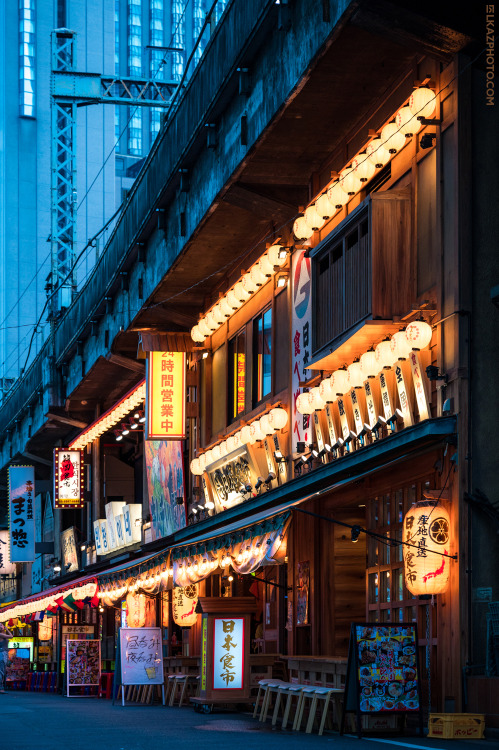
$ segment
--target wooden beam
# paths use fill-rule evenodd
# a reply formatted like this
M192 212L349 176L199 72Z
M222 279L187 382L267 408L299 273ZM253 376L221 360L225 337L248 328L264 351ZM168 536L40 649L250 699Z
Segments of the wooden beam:
M56 412L55 409L58 407L51 407L51 410L46 413L45 416L47 419L51 419L60 423L65 424L83 429L87 427L89 423L79 420L75 419L66 414L61 414Z
M143 374L144 372L144 364L140 362L127 357L110 352L106 355L106 359L112 363L130 370Z

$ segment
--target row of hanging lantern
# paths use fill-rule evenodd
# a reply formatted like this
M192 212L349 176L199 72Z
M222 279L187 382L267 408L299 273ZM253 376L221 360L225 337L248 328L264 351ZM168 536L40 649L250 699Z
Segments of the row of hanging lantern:
M229 319L253 294L270 281L274 273L286 263L288 251L283 245L273 244L260 258L222 298L214 305L210 309L191 330L191 338L197 343L204 343L205 338L211 335Z
M156 569L155 573L149 572L141 574L136 577L130 577L130 571L126 571L127 579L122 579L118 582L108 583L101 584L100 589L97 595L100 599L106 599L117 600L129 593L134 593L141 589L147 590L153 588L155 589L159 587L164 588L173 575L173 568L165 568L162 570Z
M288 421L288 414L286 410L280 407L275 407L261 417L246 425L234 434L215 446L191 461L190 468L193 475L202 475L208 466L232 453L243 445L252 444L263 440L267 437L284 428Z
M356 388L362 388L365 381L377 375L385 368L390 368L399 360L407 359L413 350L417 351L426 348L432 339L432 329L429 324L422 320L410 323L405 330L395 333L392 337L381 342L377 347L362 354L359 360L352 363L345 369L339 369L333 372L331 376L322 380L319 386L314 387L298 396L296 400L296 408L299 413L306 415L324 408L326 404L336 401L338 397Z
M303 215L294 221L293 232L297 240L307 240L329 220L339 210L374 177L377 172L386 165L395 154L400 151L423 126L422 120L432 116L436 106L436 93L425 85L415 89L408 101L382 129L380 133L372 140L353 158L351 162L315 201L307 207Z

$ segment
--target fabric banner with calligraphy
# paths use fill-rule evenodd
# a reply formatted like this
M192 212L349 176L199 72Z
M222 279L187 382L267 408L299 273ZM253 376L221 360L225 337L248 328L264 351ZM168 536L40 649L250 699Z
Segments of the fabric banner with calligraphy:
M147 360L146 397L146 440L180 440L185 438L186 434L185 427L186 371L186 352L149 352Z
M71 450L63 448L54 448L54 508L58 509L79 508L84 508L83 450Z
M291 415L292 447L293 454L297 451L297 441L311 442L311 432L310 415L301 415L296 408L296 399L301 392L300 381L308 380L309 374L306 368L310 361L312 348L312 300L311 263L309 258L305 257L305 250L299 250L292 255L292 292L293 296L292 317L292 392Z
M121 685L141 685L164 684L162 649L161 629L157 627L141 628L120 628Z
M8 470L9 484L9 550L11 563L28 562L33 562L35 558L35 523L34 510L35 474L33 466L10 466Z

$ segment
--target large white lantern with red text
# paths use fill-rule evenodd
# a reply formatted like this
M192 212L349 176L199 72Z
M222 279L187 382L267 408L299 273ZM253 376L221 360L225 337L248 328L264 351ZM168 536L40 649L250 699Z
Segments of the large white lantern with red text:
M414 595L432 595L444 593L448 588L450 573L451 558L444 555L450 555L450 520L449 515L443 507L437 503L429 501L424 501L415 504L408 512L403 520L404 562L405 587Z

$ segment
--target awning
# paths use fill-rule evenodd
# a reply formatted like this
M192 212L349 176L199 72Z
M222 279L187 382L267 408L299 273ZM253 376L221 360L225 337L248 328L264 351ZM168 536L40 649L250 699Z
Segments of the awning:
M98 585L97 578L86 576L60 586L53 587L8 604L0 609L0 622L30 614L43 611L54 603L56 598L62 596L66 597L71 595L75 601L80 601L88 597L92 597L97 593Z
M99 591L98 595L106 604L110 605L128 593L140 590L151 595L167 589L171 586L172 571L169 564L170 549L166 548L158 552L155 552L110 568L96 575L99 583Z
M160 333L156 331L140 331L139 345L143 352L156 351L187 352L198 350L189 332Z

